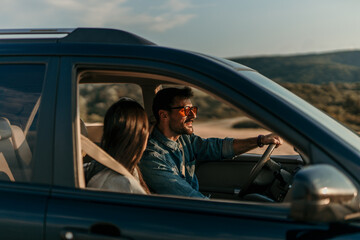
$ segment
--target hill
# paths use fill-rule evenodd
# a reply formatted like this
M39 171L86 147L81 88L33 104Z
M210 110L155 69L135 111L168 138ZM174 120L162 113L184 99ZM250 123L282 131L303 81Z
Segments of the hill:
M360 51L341 51L329 53L288 56L280 56L258 57L231 58L230 60L234 61L252 68L256 70L265 76L277 82L281 85L325 112L334 118L356 131L360 131L360 119L358 115L360 112Z
M319 54L298 55L290 56L251 57L233 58L228 59L252 68L264 75L279 83L287 82L294 83L307 83L320 84L332 82L337 83L352 83L360 81L360 51L344 51L340 52L336 52Z

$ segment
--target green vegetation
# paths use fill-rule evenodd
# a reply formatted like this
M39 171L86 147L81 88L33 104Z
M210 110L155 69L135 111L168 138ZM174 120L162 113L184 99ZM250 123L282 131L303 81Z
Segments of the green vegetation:
M286 83L280 84L289 90L307 101L318 108L322 110L335 119L352 129L356 131L360 131L360 119L359 115L360 111L360 82L356 83L332 83L317 85L316 84Z
M144 107L141 88L135 84L80 84L80 117L86 122L102 122L106 112L109 107L120 98L124 96L132 98L139 102ZM198 90L194 90L195 94L193 102L200 107L201 111L199 111L198 118L199 121L205 121L211 119L218 119L239 116L240 112L235 109Z
M86 122L103 122L103 119L108 108L120 98L126 96L134 99L143 105L141 88L137 85L133 84L81 84L80 87L80 117Z
M360 111L360 51L345 51L322 54L314 54L290 56L239 58L232 58L231 60L255 69L262 74L277 82L289 90L325 112L340 122L357 131L360 131L360 118L358 115Z
M253 129L258 128L262 128L262 127L252 120L251 119L247 119L247 120L240 121L234 124L233 124L232 128L239 128L237 129L244 128L251 128Z
M194 94L193 103L198 106L200 110L199 110L197 118L197 121L207 121L211 119L216 119L229 118L236 117L242 115L239 111L227 104L223 103L211 96L203 92L198 90L194 90Z
M297 55L295 56L267 57L232 58L231 60L247 66L256 70L262 74L279 83L287 82L294 83L309 83L320 84L333 82L336 83L354 83L360 81L360 51L346 51L344 52L338 52L322 54Z

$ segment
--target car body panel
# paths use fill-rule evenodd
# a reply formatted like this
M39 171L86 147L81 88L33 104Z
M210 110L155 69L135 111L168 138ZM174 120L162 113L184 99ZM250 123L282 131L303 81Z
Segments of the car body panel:
M92 231L93 227L102 223L122 233L116 237L130 237L134 239L182 239L191 237L193 239L252 239L256 238L277 239L285 239L289 232L307 229L326 229L326 225L299 224L287 219L288 206L270 205L266 206L254 203L246 203L242 204L183 199L168 197L154 197L135 195L118 194L94 191L84 191L59 188L54 190L49 205L47 221L49 225L47 239L57 238L60 231L67 230L74 232L85 232L91 235L99 234L101 240L100 232ZM258 232L260 226L263 230Z
M48 186L34 186L18 184L14 185L13 183L0 183L1 214L0 221L0 235L2 239L44 239L43 237L45 230L45 221L47 202L50 194Z

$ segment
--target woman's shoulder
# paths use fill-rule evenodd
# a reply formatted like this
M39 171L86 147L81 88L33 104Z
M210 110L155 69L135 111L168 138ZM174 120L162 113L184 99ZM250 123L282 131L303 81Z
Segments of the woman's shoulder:
M88 184L88 187L93 188L97 188L114 191L128 193L145 194L145 192L141 186L139 182L138 182L133 178L129 178L120 174L109 169L105 169L100 172L91 178Z

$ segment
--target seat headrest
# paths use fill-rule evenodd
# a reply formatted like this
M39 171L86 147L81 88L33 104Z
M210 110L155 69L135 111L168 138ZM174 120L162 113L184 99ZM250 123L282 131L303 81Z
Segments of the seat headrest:
M0 120L0 140L2 140L10 138L12 134L12 130L11 129L9 120L7 118L1 117Z
M86 137L88 137L88 133L87 128L84 121L81 119L80 118L80 122L81 134L85 136Z

